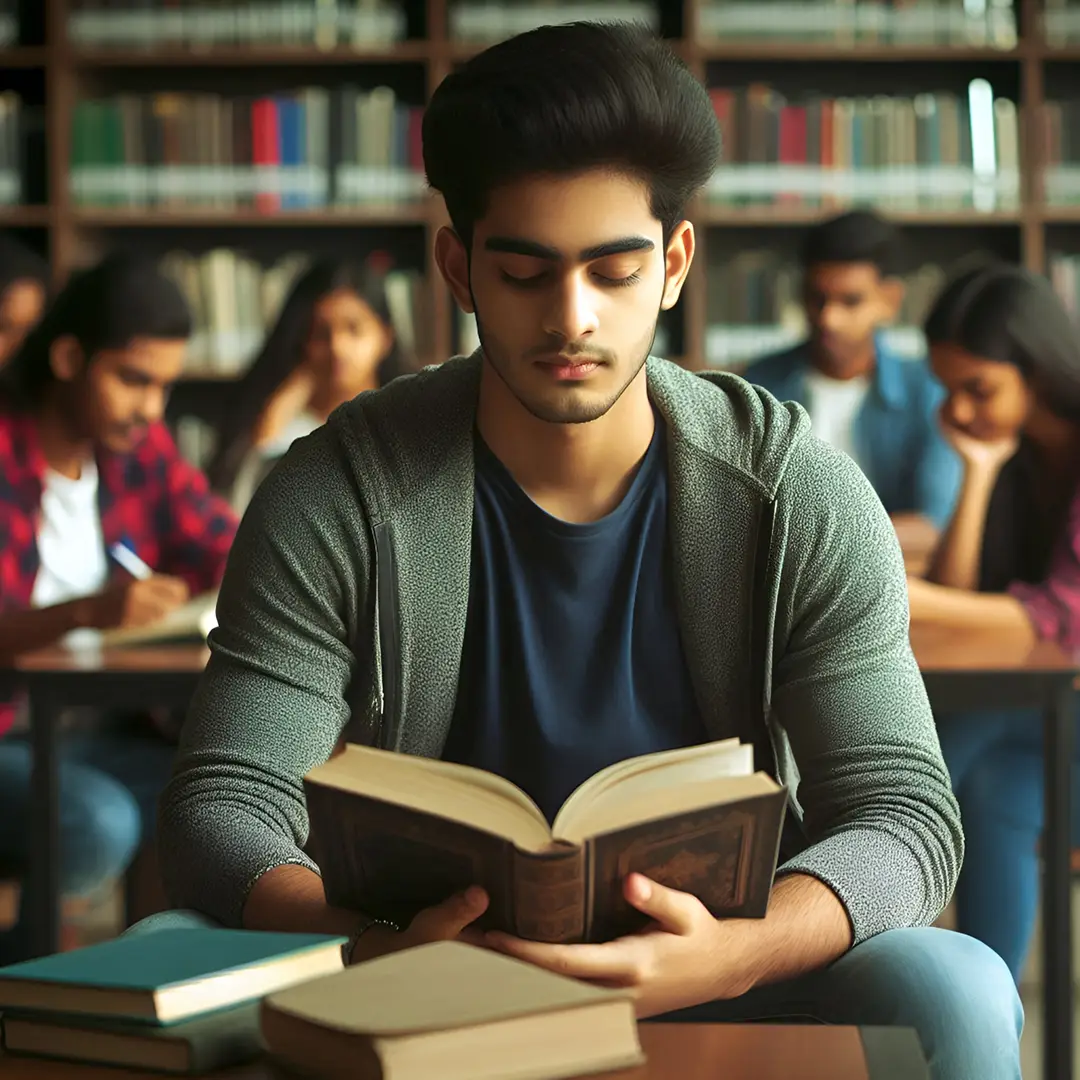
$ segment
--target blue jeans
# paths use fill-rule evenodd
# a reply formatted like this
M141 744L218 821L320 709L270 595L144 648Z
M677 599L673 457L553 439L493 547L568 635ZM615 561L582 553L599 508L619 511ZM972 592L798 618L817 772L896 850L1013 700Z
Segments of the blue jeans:
M1038 848L1044 820L1042 717L1036 710L1008 710L947 714L937 717L942 750L960 806L966 840L966 854L956 894L958 929L983 941L1003 957L1015 979L1019 979L1031 942L1038 905L1040 874ZM1073 783L1073 835L1080 835L1080 798ZM1080 739L1075 750L1080 756Z
M958 933L930 928L891 930L862 943L829 967L795 980L755 990L733 1001L717 1001L656 1018L665 1021L698 1022L733 1022L757 1020L787 1020L859 1025L904 1026L916 1029L935 1080L1020 1080L1019 1041L1023 1024L1023 1010L1012 979L999 957L979 942ZM213 927L215 923L196 912L174 911L152 915L127 933L147 933L162 929Z
M98 731L69 732L60 736L60 861L62 894L76 896L88 894L126 872L144 837L154 835L157 797L170 776L175 747L152 732ZM30 824L32 750L25 738L11 736L0 740L0 868L24 878L19 923L10 931L0 934L0 964L13 963L28 956L25 915L34 905L33 886L27 878L33 839Z

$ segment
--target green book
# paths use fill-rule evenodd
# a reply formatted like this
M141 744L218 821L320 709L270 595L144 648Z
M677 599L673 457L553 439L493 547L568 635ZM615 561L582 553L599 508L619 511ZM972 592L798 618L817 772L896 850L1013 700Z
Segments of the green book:
M122 937L89 947L0 968L0 1011L14 1010L121 1018L145 1024L166 1025L262 997L283 988L341 970L343 937L218 929L175 929Z
M156 1027L124 1020L27 1013L7 1013L1 1018L5 1050L10 1054L125 1067L188 1075L205 1074L252 1060L264 1052L260 1032L260 1003L255 1001L164 1027Z

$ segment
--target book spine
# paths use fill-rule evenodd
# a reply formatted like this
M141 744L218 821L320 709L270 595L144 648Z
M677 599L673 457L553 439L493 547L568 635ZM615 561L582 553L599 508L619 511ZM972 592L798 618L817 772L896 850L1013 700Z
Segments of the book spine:
M583 848L566 845L555 850L542 853L529 853L514 849L512 872L512 887L514 922L513 933L525 939L553 943L574 943L584 940L586 903L585 888L585 853Z

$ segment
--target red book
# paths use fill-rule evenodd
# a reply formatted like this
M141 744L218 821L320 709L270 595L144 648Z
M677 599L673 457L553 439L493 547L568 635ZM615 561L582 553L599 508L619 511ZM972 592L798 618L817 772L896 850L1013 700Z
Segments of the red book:
M251 111L252 121L252 157L255 170L255 208L261 212L272 213L280 211L281 199L276 187L276 172L280 164L279 145L279 120L276 102L270 98L260 98L253 102Z
M786 105L780 109L778 158L779 164L797 166L806 165L807 142L806 137L806 110L804 106ZM778 197L779 202L798 202L804 198L798 189L782 192Z

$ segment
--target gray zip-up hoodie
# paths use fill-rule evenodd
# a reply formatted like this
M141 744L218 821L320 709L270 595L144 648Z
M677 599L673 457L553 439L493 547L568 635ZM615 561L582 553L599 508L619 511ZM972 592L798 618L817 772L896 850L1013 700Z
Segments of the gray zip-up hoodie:
M247 895L261 873L288 862L316 868L302 850L309 830L301 777L330 755L341 735L416 755L439 756L453 715L468 603L473 503L473 434L481 361L475 354L394 382L339 409L324 428L296 444L258 493L241 525L221 591L211 657L183 732L177 770L162 799L159 838L170 901L238 926ZM932 922L948 901L962 860L963 834L924 688L909 645L905 570L892 526L867 481L850 460L811 436L805 413L728 374L693 375L666 361L649 359L649 395L666 422L672 550L683 645L702 717L715 738L737 734L756 745L757 763L788 784L803 841L781 870L811 874L829 885L847 908L857 943L883 930Z

